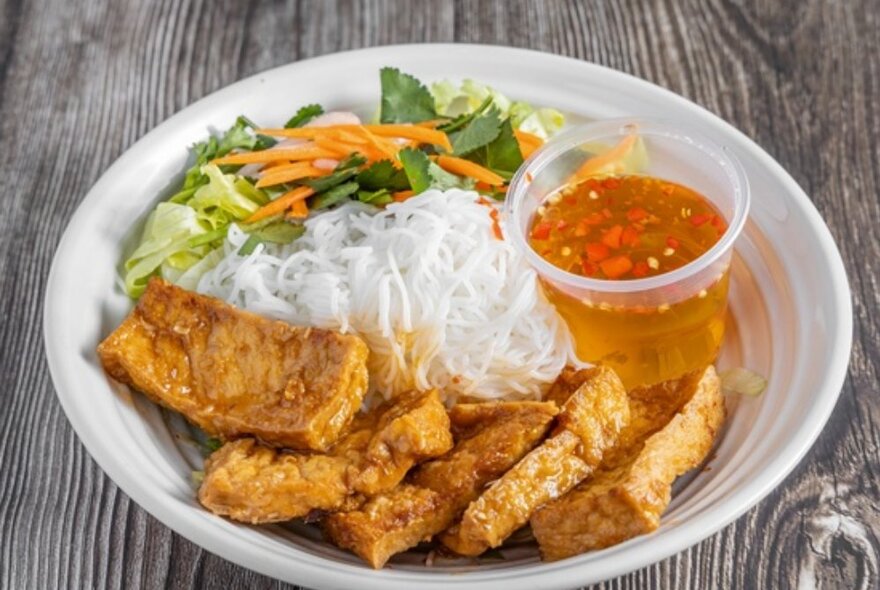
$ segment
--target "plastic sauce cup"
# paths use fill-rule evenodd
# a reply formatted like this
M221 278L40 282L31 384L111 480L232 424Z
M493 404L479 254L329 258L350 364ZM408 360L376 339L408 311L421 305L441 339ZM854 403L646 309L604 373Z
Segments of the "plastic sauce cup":
M714 361L723 338L730 267L734 243L745 225L750 199L748 183L740 164L728 150L675 124L634 118L602 121L572 129L544 144L519 170L510 183L505 209L509 236L538 273L546 294L570 327L579 359L596 364L606 364L617 371L627 388L658 383L704 367ZM729 226L716 244L694 261L664 274L633 280L599 280L571 273L552 265L531 247L527 238L536 210L548 196L565 187L581 164L618 144L624 137L635 133L641 138L647 158L635 173L674 182L697 191L711 202Z

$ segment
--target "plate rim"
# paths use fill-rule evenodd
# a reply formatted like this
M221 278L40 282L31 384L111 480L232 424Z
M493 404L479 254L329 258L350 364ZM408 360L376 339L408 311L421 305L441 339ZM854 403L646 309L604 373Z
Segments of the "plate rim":
M211 92L162 121L125 150L92 185L72 215L56 247L45 288L43 307L43 335L46 355L56 395L71 425L88 452L115 484L156 519L195 544L241 566L275 578L320 587L347 585L375 588L404 588L411 584L441 584L467 583L471 587L488 587L503 584L509 589L532 587L536 582L556 588L608 579L634 571L678 553L710 537L758 503L785 479L813 446L839 399L847 374L852 342L853 321L851 295L843 260L828 228L810 199L788 172L759 145L720 117L684 97L639 77L584 60L535 50L494 45L454 43L422 43L379 46L326 54L269 68ZM116 462L87 428L78 422L70 397L62 394L65 352L53 344L54 307L59 296L59 256L98 197L102 181L117 169L124 168L135 147L186 117L206 101L265 76L308 62L354 58L369 53L379 54L398 51L417 52L433 51L478 52L482 55L470 59L484 59L490 54L554 61L578 70L578 76L593 72L656 92L711 120L733 138L788 189L819 241L818 246L832 272L829 280L832 285L835 325L828 336L841 345L835 347L823 380L813 388L819 394L802 422L762 472L766 477L751 480L717 505L710 508L698 523L684 521L665 533L664 543L655 545L624 563L611 561L594 573L576 557L557 562L529 564L516 568L469 573L419 572L389 569L374 571L307 554L289 556L297 563L296 580L292 580L285 569L275 566L254 545L243 549L219 540L207 529L180 518L182 511L164 503L115 466Z

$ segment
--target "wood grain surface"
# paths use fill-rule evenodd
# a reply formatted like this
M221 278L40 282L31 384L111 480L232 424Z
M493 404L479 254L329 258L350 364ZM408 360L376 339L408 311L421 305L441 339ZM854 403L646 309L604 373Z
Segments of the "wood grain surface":
M268 2L220 0L1 0L0 5L0 293L0 318L0 588L290 588L220 559L176 535L129 500L91 460L64 417L47 371L40 328L43 290L54 249L76 206L104 170L143 134L186 105L242 77L295 60L353 48L404 42L475 42L527 47L593 61L645 78L692 99L743 130L773 155L806 190L831 228L847 264L855 304L853 357L841 399L825 430L800 466L763 502L715 536L677 556L595 588L877 588L880 584L880 392L880 304L880 4L876 0L759 2L708 0L616 2L466 0Z

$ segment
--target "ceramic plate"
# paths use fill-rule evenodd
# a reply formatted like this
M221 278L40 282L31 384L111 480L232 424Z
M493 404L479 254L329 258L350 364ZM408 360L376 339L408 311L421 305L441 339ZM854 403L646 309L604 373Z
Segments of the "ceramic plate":
M578 586L624 574L671 555L715 533L760 500L785 477L809 449L831 413L844 380L851 344L851 300L842 261L828 230L803 190L767 153L734 128L689 101L649 83L609 69L571 59L517 49L468 45L418 45L384 47L325 56L270 70L222 89L176 114L140 140L111 166L81 203L59 245L48 282L44 321L46 350L58 397L81 440L106 473L133 499L170 528L224 558L270 576L311 587L405 588L461 586L471 588L558 588ZM352 555L323 542L315 530L306 526L249 527L214 516L197 504L190 474L202 461L179 421L105 378L94 349L131 309L131 302L118 286L117 269L146 214L187 167L188 146L245 114L267 126L280 125L298 105L318 102L330 109L353 109L369 115L375 112L379 94L378 69L394 65L424 81L471 78L494 86L508 96L572 113L571 122L636 115L679 121L733 151L746 170L753 194L750 221L737 244L732 276L731 307L733 319L718 367L746 366L768 377L768 389L758 398L730 398L730 418L708 466L678 482L672 503L657 531L613 547L553 563L540 563L533 545L524 542L504 551L504 559L438 562L427 568L418 550L395 558L385 570L373 571Z

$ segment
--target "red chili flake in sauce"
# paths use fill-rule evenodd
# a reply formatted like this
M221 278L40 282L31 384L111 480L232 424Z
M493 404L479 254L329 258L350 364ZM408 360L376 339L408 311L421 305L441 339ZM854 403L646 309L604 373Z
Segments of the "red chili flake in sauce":
M638 207L632 207L627 213L627 219L632 222L636 222L641 221L648 216L648 212L644 208L636 206Z
M594 263L589 261L590 260L581 259L581 265L582 271L585 276L591 276L595 275L598 270L598 266Z
M720 235L726 231L726 224L722 218L717 215L713 215L710 223L716 230Z
M696 227L700 227L711 219L711 216L706 214L692 214L689 219L691 224Z
M637 261L634 265L632 271L633 276L640 278L647 276L649 274L650 268L645 261Z
M636 229L631 226L626 226L628 227L624 228L621 236L621 241L623 245L630 246L634 246L638 245L639 241L639 235Z
M621 245L621 240L623 232L623 227L620 225L615 225L603 233L602 242L609 247L615 249L619 249Z
M557 224L556 229L560 231L561 231L565 230L568 226L569 224L564 220L560 220Z
M667 236L665 242L667 246L674 249L678 249L680 247L680 243L677 239L672 236Z
M546 240L550 237L550 233L552 229L552 225L548 222L539 222L533 229L532 234L532 238L538 240Z
M610 249L606 244L597 242L590 242L585 247L585 252L589 261L594 262L600 262L610 256Z
M609 190L614 190L618 189L620 185L620 181L615 178L606 178L602 183L603 187Z
M624 255L620 255L607 259L600 263L600 267L604 274L610 279L615 279L621 277L633 268L633 264L629 257Z

